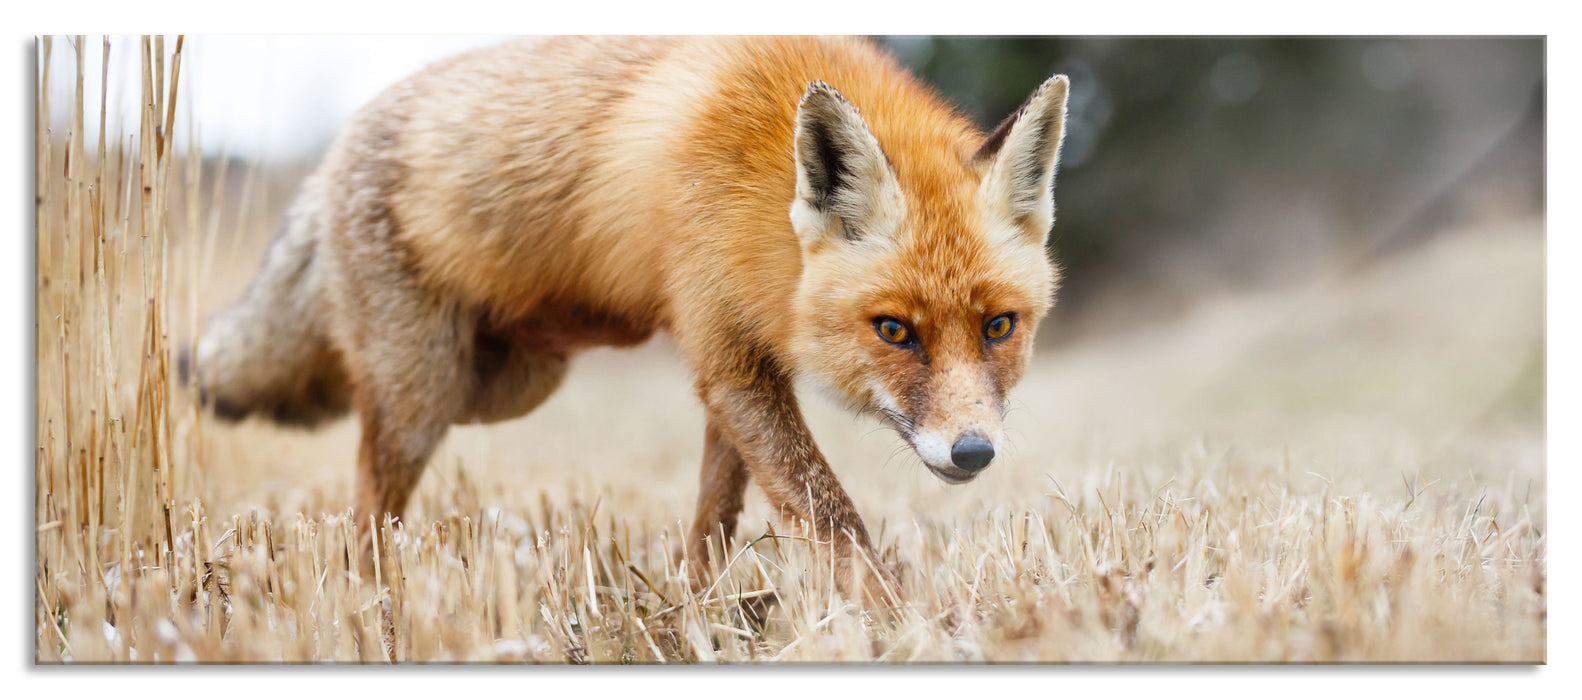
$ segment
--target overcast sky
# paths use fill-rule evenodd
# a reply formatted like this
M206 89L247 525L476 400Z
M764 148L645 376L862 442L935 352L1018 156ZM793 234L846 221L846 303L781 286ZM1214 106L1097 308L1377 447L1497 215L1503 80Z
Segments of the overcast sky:
M184 46L177 119L178 143L186 144L182 131L191 130L206 155L225 153L240 157L288 160L315 156L340 123L383 88L436 59L470 48L507 40L502 36L306 36L286 37L210 35L190 38ZM110 101L112 130L117 108L128 122L137 116L139 45L135 37L111 37ZM72 97L75 59L68 41L56 40L52 65L52 111L56 129L64 129L66 109ZM102 55L99 40L90 37L85 48L86 137L95 140ZM174 39L167 42L167 52L174 48Z

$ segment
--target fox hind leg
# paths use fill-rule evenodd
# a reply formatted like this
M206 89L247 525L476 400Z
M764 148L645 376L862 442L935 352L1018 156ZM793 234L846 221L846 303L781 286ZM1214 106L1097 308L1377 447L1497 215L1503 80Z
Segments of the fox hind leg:
M378 526L385 517L401 517L434 451L452 423L501 421L527 414L548 398L561 383L568 365L565 356L533 354L516 347L491 345L491 339L477 332L476 318L425 297L413 296L400 323L380 322L365 343L363 355L393 360L387 363L363 361L355 372L354 400L361 420L362 434L358 457L356 513L360 527ZM372 538L365 532L365 560L371 553Z
M413 297L406 302L407 312L401 319L368 319L358 351L352 355L353 401L360 417L362 432L358 461L357 513L361 526L368 526L368 518L400 517L435 448L453 423L462 416L468 391L467 346L455 313L432 300Z
M361 200L370 193L353 190L342 213L351 215L339 222L330 238L333 255L328 262L329 295L336 322L331 324L333 340L344 361L362 431L357 470L356 514L361 528L367 529L372 521L401 516L433 452L450 426L463 416L472 381L473 322L462 306L424 287L404 262L408 257L392 239L393 225L382 207Z
M364 306L358 348L351 363L355 388L353 398L361 420L362 434L358 462L357 514L361 526L403 514L433 452L453 423L493 422L525 415L549 397L561 385L568 363L562 354L535 354L481 330L477 315L413 286L399 285L381 290L378 303Z

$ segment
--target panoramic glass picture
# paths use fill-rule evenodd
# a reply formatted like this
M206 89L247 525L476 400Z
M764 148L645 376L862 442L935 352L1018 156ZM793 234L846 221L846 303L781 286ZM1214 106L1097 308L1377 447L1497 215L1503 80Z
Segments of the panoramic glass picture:
M1545 38L1172 38L849 36L41 36L35 40L34 656L35 664L320 663L660 664L1547 663Z

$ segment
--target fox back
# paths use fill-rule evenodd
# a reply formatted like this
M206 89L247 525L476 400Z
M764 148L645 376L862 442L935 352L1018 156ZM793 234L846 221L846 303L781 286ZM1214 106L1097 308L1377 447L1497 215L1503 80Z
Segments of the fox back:
M1059 278L1044 246L1055 215L1052 190L1065 116L1066 79L1053 77L997 128L985 135L869 41L852 38L725 37L556 37L485 48L434 64L384 91L346 125L297 199L286 226L245 297L210 323L195 356L199 388L225 418L258 413L307 425L355 406L362 420L358 506L363 515L400 514L433 449L453 422L502 420L529 412L558 387L571 355L587 345L632 345L667 330L693 367L708 417L703 482L692 538L729 537L750 473L782 514L851 535L849 542L872 554L859 517L808 433L790 384L802 376L894 426L936 476L955 484L975 478L1001 449L1006 394L1025 370L1038 324L1052 305Z
M935 470L951 471L950 449L965 434L999 444L1004 393L1022 373L1038 323L1052 303L1058 276L1044 249L1053 216L1052 179L1064 123L1065 79L1052 79L995 132L985 135L876 47L858 38L554 38L466 56L432 70L409 100L396 158L410 175L391 204L428 282L512 324L584 308L634 340L668 328L702 372L731 371L714 365L721 347L747 344L890 419ZM888 341L876 324L883 317L904 325L905 342ZM1010 325L1007 334L989 338L988 325L1004 315Z

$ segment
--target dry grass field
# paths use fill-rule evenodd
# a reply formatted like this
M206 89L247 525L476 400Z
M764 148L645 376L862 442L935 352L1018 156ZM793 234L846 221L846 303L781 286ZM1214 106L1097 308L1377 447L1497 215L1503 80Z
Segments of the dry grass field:
M1543 221L1515 221L1442 233L1423 246L1300 286L1205 302L1149 328L1045 344L1013 398L1012 451L972 485L949 487L927 473L893 433L809 394L803 404L815 434L865 518L884 560L900 566L905 607L872 612L841 599L800 533L777 523L753 491L728 571L694 596L670 556L690 518L704 427L686 369L666 344L580 356L563 390L532 416L503 425L454 429L430 467L403 527L386 531L376 572L359 574L349 518L356 434L352 420L315 433L213 421L174 380L173 350L247 282L268 229L214 203L238 199L183 141L175 41L115 50L146 51L145 111L103 145L80 137L101 103L91 93L74 104L39 103L35 655L38 662L476 662L587 663L764 662L1545 662L1547 505L1544 421ZM82 77L75 65L40 63L50 81Z

